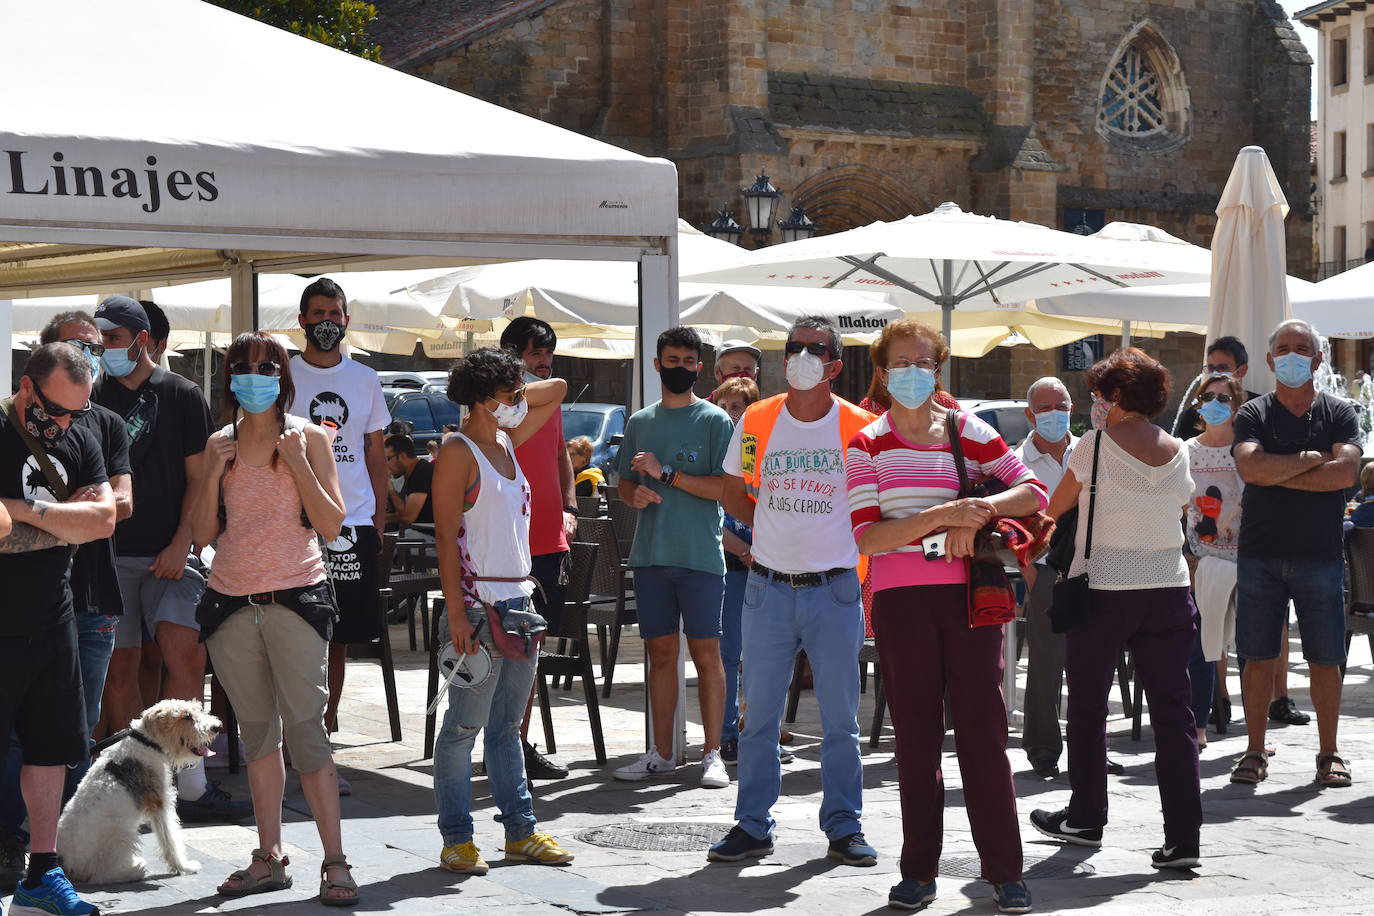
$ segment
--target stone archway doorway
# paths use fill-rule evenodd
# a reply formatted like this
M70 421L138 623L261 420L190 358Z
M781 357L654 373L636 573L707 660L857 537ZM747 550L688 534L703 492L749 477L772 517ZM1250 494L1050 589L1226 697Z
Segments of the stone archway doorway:
M831 168L810 177L799 184L791 195L793 205L803 207L810 218L816 222L820 234L831 234L878 221L891 221L909 215L928 212L932 207L926 200L889 175L865 166L848 165Z

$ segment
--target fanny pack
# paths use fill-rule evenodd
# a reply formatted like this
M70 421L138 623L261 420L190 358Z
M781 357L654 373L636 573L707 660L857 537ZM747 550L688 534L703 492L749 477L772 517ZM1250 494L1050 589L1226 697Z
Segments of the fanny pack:
M242 607L278 604L295 612L326 641L332 636L332 625L339 618L332 588L327 578L315 584L296 588L238 596L228 596L207 587L196 609L196 619L200 629L200 641L205 642L221 624Z
M548 627L547 621L539 614L532 610L529 597L506 599L493 604L484 601L474 593L469 592L469 598L484 609L487 627L494 645L502 657L533 659L537 654L539 646ZM542 586L533 576L515 577L493 577L474 576L466 578L472 581L505 582L532 582L540 595L544 596ZM519 602L513 607L512 602Z

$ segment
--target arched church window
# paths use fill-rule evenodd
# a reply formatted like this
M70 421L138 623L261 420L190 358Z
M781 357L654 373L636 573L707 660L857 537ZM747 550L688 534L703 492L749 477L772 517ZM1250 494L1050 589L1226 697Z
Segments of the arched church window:
M1121 42L1102 81L1097 121L1099 132L1111 139L1139 147L1161 149L1181 145L1187 138L1189 103L1188 92L1178 57L1162 35L1150 23L1140 23Z

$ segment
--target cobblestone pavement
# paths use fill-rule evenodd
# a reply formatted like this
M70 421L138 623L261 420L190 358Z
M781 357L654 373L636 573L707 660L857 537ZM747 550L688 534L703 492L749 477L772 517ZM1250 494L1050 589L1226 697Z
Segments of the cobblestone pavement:
M601 706L610 764L595 764L582 689L552 691L559 757L573 768L569 779L535 784L539 824L578 856L571 868L502 864L501 833L483 779L477 782L477 840L494 867L485 877L458 876L439 870L430 760L422 759L426 656L409 650L403 627L394 627L404 742L390 743L379 670L374 661L351 661L335 756L354 793L343 801L345 845L363 892L358 912L394 912L412 916L465 912L525 916L583 913L752 913L782 910L838 916L885 911L886 891L895 881L902 834L890 726L877 750L865 747L865 833L881 854L876 868L850 868L829 861L816 823L820 792L819 733L814 699L804 692L796 725L796 761L786 767L774 856L745 865L706 864L704 851L662 851L605 848L585 841L586 831L618 825L707 825L722 831L731 823L735 791L701 789L697 765L650 784L612 782L609 768L630 761L644 746L641 654L633 630L628 631L613 693ZM1267 781L1255 788L1229 785L1228 770L1244 746L1243 724L1213 738L1202 759L1204 804L1203 861L1195 875L1155 872L1148 860L1162 838L1147 719L1142 742L1133 742L1114 690L1110 753L1127 765L1125 775L1111 778L1112 819L1101 850L1067 849L1043 839L1024 820L1033 808L1067 804L1067 778L1044 781L1032 777L1019 750L1013 750L1028 876L1037 912L1246 914L1374 912L1374 797L1374 692L1370 648L1361 637L1353 648L1340 739L1356 778L1352 789L1319 790L1313 783L1316 725L1271 731L1278 750ZM246 864L256 839L250 826L187 826L188 844L204 868L195 876L169 877L150 849L154 877L141 884L82 889L105 913L182 914L240 911L281 915L321 912L313 896L321 853L297 779L289 778L285 837L297 885L287 891L227 902L213 890L230 871ZM977 860L962 802L963 791L949 736L946 743L946 822L940 895L930 913L995 913L990 886L976 879ZM1300 708L1308 710L1305 667L1295 641L1291 690ZM246 777L211 771L238 797L247 797ZM689 757L699 757L700 732L689 709ZM862 697L861 724L872 717L872 686ZM1239 697L1234 669L1229 690ZM1010 744L1020 745L1015 721Z

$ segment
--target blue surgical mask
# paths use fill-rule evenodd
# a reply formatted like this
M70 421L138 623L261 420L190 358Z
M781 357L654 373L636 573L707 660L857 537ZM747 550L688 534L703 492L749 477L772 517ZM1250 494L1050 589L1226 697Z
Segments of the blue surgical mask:
M130 358L128 354L128 348L107 348L101 358L106 372L111 376L117 378L122 378L130 374L138 364L138 358ZM139 348L139 356L141 357L143 349Z
M273 376L266 376L253 373L246 373L232 376L230 380L230 389L241 407L249 413L255 414L265 412L276 404L280 393L280 378Z
M936 387L936 374L934 370L913 366L889 369L886 387L890 395L906 409L917 409L930 398Z
M93 381L98 378L103 364L101 357L97 357L89 351L83 349L83 352L86 357L91 368Z
M1298 388L1303 386L1312 379L1312 365L1314 358L1297 353L1288 353L1274 358L1276 377L1280 384L1290 388Z
M1212 400L1203 403L1199 409L1199 414L1208 425L1219 425L1224 423L1232 416L1231 407L1216 400Z
M1069 432L1070 424L1070 411L1056 409L1035 414L1035 430L1041 437L1050 442L1057 442L1064 438Z

